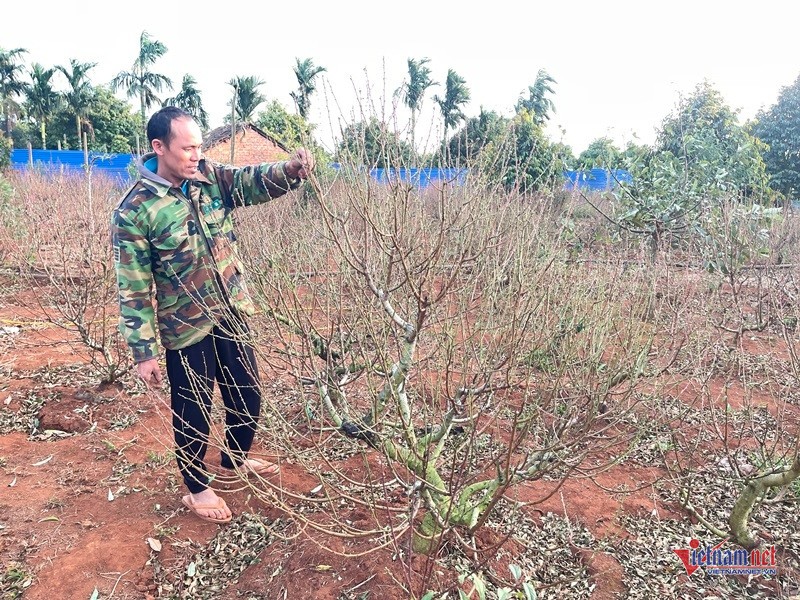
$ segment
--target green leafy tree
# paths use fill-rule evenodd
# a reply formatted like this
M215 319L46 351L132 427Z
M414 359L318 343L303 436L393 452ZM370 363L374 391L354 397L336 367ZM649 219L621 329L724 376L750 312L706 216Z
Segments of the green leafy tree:
M693 196L701 195L716 198L722 195L733 195L739 192L762 194L766 191L766 176L765 165L760 153L762 145L739 124L737 114L725 104L723 96L706 81L697 86L690 96L680 101L677 110L664 120L656 142L656 153L667 153L684 163L680 173L686 189Z
M606 137L601 137L592 141L586 149L578 156L578 164L580 169L589 169L596 168L613 169L622 168L623 164L622 152L616 146L610 138Z
M788 197L794 199L800 195L800 76L794 83L781 89L776 103L767 110L760 111L751 127L751 132L767 145L762 153L770 180L770 187Z
M369 168L394 168L408 166L413 158L414 154L413 150L408 143L401 140L398 134L390 129L387 125L374 117L367 121L362 121L350 124L344 130L342 134L342 140L337 147L336 157L339 162L351 165L363 165Z
M40 139L40 133L37 127L26 118L22 118L14 125L11 136L12 144L14 148L26 148L29 144L32 146L39 143ZM20 106L20 115L24 117L22 105ZM70 121L70 132L72 126Z
M490 143L501 144L503 137L508 133L509 120L492 111L486 111L482 106L478 117L469 118L461 129L451 137L448 143L451 162L461 165L466 164L476 159L483 149Z
M266 101L266 97L260 92L258 88L264 85L264 81L254 76L238 76L229 81L229 85L233 87L235 91L235 104L234 108L237 119L242 122L249 123L253 123L255 113L259 106Z
M118 73L111 82L111 90L125 89L128 97L133 98L138 98L140 107L140 116L143 132L146 122L146 111L155 104L161 104L158 95L164 87L172 89L172 82L170 78L162 74L154 73L151 69L157 61L167 52L167 48L162 42L152 39L147 32L143 31L140 37L139 53L132 66L131 70Z
M165 99L164 105L176 106L184 110L192 116L204 131L209 130L209 117L207 112L203 106L201 94L197 87L197 81L189 73L183 76L181 88L177 94L173 97Z
M524 111L513 117L510 141L514 144L510 147L513 152L506 160L507 168L503 170L505 187L517 189L522 193L530 193L538 191L549 191L562 182L563 164L544 132L543 128L532 113Z
M551 145L552 151L558 164L561 164L563 169L575 169L578 167L578 163L571 146L567 145L562 142L556 142Z
M19 105L15 99L24 94L28 84L23 81L24 65L20 63L20 58L28 51L23 48L5 50L0 46L0 105L4 118L4 130L8 138L11 138L14 120L19 118Z
M95 99L89 114L89 119L94 125L91 148L98 151L117 153L130 153L137 150L137 137L141 129L140 115L135 112L128 103L117 98L109 88L104 86L97 86L95 90Z
M449 69L447 75L444 94L434 96L434 100L438 105L443 118L444 126L444 134L443 141L446 147L447 134L449 130L456 127L460 122L465 120L466 116L461 108L470 101L470 93L465 80L452 69Z
M644 236L649 240L652 259L666 243L700 227L699 216L725 202L746 195L759 199L767 197L767 179L765 165L760 153L762 144L739 125L736 113L726 105L720 93L705 81L697 86L693 94L680 100L676 110L664 119L653 151L643 154L642 149L628 148L626 160L634 181L622 185L616 192L617 221L624 230Z
M654 152L653 148L645 144L639 144L633 141L629 141L620 157L622 168L633 171L638 171L643 167L647 160Z
M303 147L311 151L316 160L315 177L318 182L322 181L331 182L336 176L336 172L329 166L335 160L330 153L316 141L312 134L315 128L315 124L307 122L299 113L290 113L278 100L272 100L265 110L259 113L255 125L272 136L289 148ZM304 203L312 197L317 197L317 188L313 185L302 185L301 203Z
M11 163L11 157L12 143L11 139L0 133L0 172L1 172L9 167Z
M26 111L35 121L38 126L41 138L41 148L46 150L47 123L60 107L63 99L54 88L52 79L55 72L55 68L45 68L39 63L34 63L30 72L32 83L25 93L26 97L25 104Z
M313 140L310 135L315 127L298 114L290 114L280 102L274 100L257 116L256 126L272 135L288 147L308 146Z
M516 109L518 113L524 110L529 112L537 124L541 125L550 118L550 113L555 111L555 106L552 100L547 95L555 93L551 85L557 83L544 69L540 69L537 74L534 84L528 87L528 98L521 96L517 102Z
M296 57L296 64L293 70L299 86L297 91L290 94L295 103L299 113L304 119L308 119L308 114L310 107L310 98L316 89L315 79L321 73L326 71L325 67L315 66L311 58L301 60Z
M407 59L408 73L408 79L397 91L405 104L409 108L411 115L411 146L416 150L415 132L416 130L416 120L421 108L425 94L429 88L439 84L431 79L431 70L427 65L431 60L427 58L417 59Z
M556 146L549 141L542 128L534 119L530 112L524 110L511 119L504 121L505 130L488 142L480 154L476 168L483 173L486 180L499 183L508 190L515 190L523 194L538 192L550 192L555 187L563 184L564 161L572 158L570 147L560 145Z
M69 88L63 95L66 105L73 114L76 134L76 142L75 147L80 148L82 144L82 133L85 127L88 133L91 129L91 123L88 119L88 114L92 104L94 95L92 86L87 76L88 71L95 67L97 63L84 63L71 58L69 67L59 65L55 68L62 73L67 80Z

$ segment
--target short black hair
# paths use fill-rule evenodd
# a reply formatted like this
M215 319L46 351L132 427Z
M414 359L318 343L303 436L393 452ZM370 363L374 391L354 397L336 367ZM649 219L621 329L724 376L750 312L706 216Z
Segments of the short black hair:
M172 121L179 119L194 119L189 113L179 107L171 106L165 106L152 115L149 120L147 126L147 135L148 141L152 144L153 140L158 139L168 146L170 141L173 136L171 127Z

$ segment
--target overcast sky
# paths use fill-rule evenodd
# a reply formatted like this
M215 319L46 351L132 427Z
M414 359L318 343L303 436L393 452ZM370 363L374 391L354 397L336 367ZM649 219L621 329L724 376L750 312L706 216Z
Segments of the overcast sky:
M629 141L652 143L661 121L701 82L708 79L743 122L776 102L781 88L793 84L800 74L797 27L800 16L800 2L767 0L743 3L693 0L527 2L518 9L510 2L479 3L470 11L464 3L409 0L395 3L354 0L298 2L296 11L286 10L292 3L259 3L230 0L220 3L114 3L86 0L80 3L51 2L7 2L2 9L1 48L26 48L25 62L68 65L70 58L98 64L89 74L94 84L107 83L120 71L131 69L143 30L169 49L152 69L173 79L176 93L184 74L191 74L197 81L214 126L221 125L232 89L227 83L232 77L254 75L266 81L260 92L294 110L289 94L297 85L292 69L296 58L308 58L327 69L312 100L311 120L317 124L319 137L327 144L340 130L340 123L391 110L391 96L407 75L407 59L429 57L434 80L443 83L450 68L465 79L472 98L464 113L476 117L482 107L510 117L516 102L543 68L556 80L552 97L556 110L547 129L551 139L569 144L577 156L594 139L608 135L622 147ZM432 145L440 138L441 124L430 95L443 92L440 86L429 91L415 138ZM395 119L398 129L407 126L408 113L400 108Z

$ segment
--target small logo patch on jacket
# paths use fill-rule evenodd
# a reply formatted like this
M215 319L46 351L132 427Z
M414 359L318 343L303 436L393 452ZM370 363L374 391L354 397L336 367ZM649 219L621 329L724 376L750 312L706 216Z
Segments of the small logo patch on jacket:
M203 214L207 215L215 210L217 210L223 206L222 201L218 198L214 198L212 202L205 204L202 208Z

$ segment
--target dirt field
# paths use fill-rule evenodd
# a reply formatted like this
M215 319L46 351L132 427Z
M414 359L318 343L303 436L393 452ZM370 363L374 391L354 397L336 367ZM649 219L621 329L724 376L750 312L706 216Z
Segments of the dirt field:
M684 566L693 549L743 550L729 538L728 518L750 477L787 471L796 460L800 414L800 290L796 265L787 264L800 237L794 222L736 216L714 227L712 247L681 239L654 259L635 238L627 240L582 203L570 208L561 197L550 207L513 198L488 202L477 192L449 203L385 188L329 197L345 230L324 230L318 206L295 201L249 208L236 216L252 291L262 311L253 320L263 384L263 413L253 454L280 463L280 473L265 480L240 479L220 471L217 441L206 461L235 518L221 526L199 520L180 503L185 492L173 458L168 389L150 393L128 372L106 385L75 325L107 349L116 325L116 289L107 223L118 189L99 187L87 195L82 180L30 178L7 185L8 204L0 212L0 334L0 597L4 600L206 598L359 600L525 598L800 598L800 484L797 480L758 499L746 523L773 573L712 575L706 565ZM405 410L400 400L386 409L376 427L383 440L415 440L408 430L428 432L457 407L463 424L415 455L438 445L436 482L417 460L417 470L360 440L345 437L320 399L318 373L357 373L339 414L366 415L408 341L397 312L387 311L363 277L366 260L407 320L424 324L414 349ZM432 513L432 494L451 499L474 484L511 481L487 516L448 529L431 555L414 552L412 532ZM309 351L316 335L341 352L339 365ZM491 381L492 388L466 406L453 391ZM711 250L730 275L690 266ZM393 248L375 253L391 237ZM219 410L211 432L219 435Z
M502 586L522 592L508 565L517 565L542 598L705 598L710 597L797 598L800 593L800 514L797 487L791 488L775 503L758 505L751 522L764 547L776 548L777 576L713 576L700 571L689 576L674 551L688 547L692 538L711 546L721 543L680 506L677 490L662 458L666 438L642 436L625 459L603 472L518 485L507 493L507 503L523 507L520 511L500 511L474 540L475 555L467 557L458 548L443 548L435 560L409 553L407 536L378 551L370 538L336 538L299 523L283 511L263 501L239 480L219 479L235 517L230 525L218 526L195 519L179 502L183 492L170 450L168 411L161 398L148 394L128 376L109 386L100 385L73 333L46 322L33 306L29 292L8 278L0 286L0 340L3 350L0 383L0 544L2 598L65 600L97 598L258 598L383 599L421 597L427 589L471 592L470 580L460 584L458 576L478 560L493 597ZM776 328L747 332L739 344L717 352L715 370L680 359L661 379L664 415L677 410L684 428L708 429L692 416L723 400L737 419L750 419L750 432L763 431L771 444L779 440L759 424L781 419L784 429L798 431L798 397L780 397L781 391L793 390L786 367L790 351ZM695 457L692 503L697 511L721 527L742 483L730 473L729 452ZM266 434L260 434L255 453L281 462L281 473L271 481L298 510L317 482L299 463L277 453ZM266 392L289 403L297 396L289 381L265 367ZM356 470L366 463L379 470L382 464L370 449L350 444L342 460ZM344 522L370 521L362 509L342 503L336 516ZM400 509L410 501L398 490L386 492ZM725 434L721 434L711 446L722 448Z

